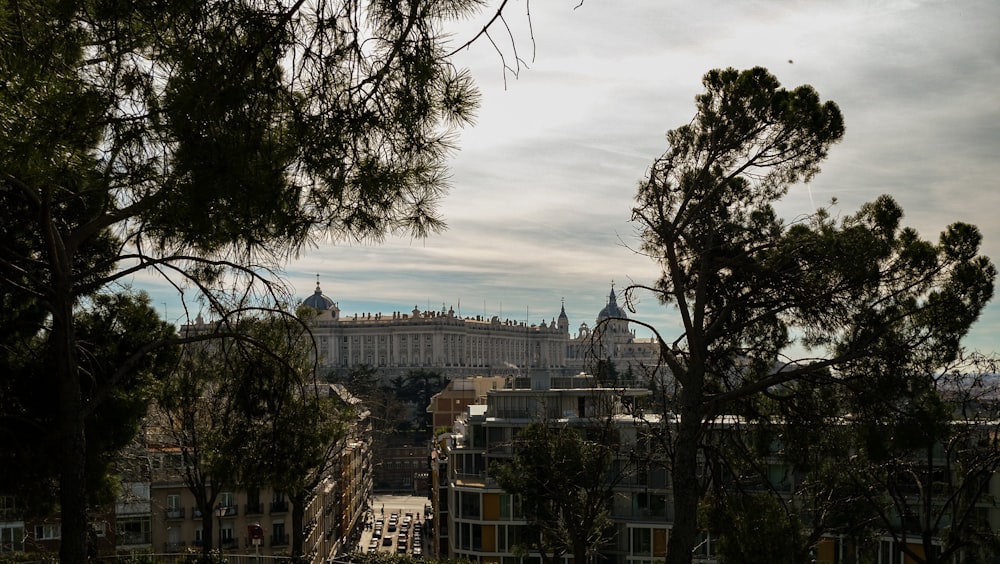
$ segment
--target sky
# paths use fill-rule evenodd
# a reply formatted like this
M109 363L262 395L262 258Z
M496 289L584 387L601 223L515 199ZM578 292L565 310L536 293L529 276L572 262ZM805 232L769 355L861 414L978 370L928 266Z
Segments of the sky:
M654 160L667 150L665 133L692 120L703 74L712 68L766 66L788 89L810 83L824 100L834 100L844 113L846 133L810 184L794 186L777 209L786 219L801 216L823 206L845 216L882 194L892 195L905 210L904 222L932 241L952 221L975 223L984 233L983 253L1000 262L1000 133L1000 3L995 0L704 0L604 0L509 0L504 14L514 39L498 28L492 34L496 46L482 39L456 55L455 65L469 69L483 96L475 124L460 131L457 152L450 157L451 189L440 206L448 231L424 240L390 239L376 245L323 243L287 264L286 278L301 299L313 293L318 275L323 293L338 303L343 315L450 308L466 316L486 315L536 323L556 318L564 303L573 334L582 322L592 327L613 286L617 293L630 283L651 284L660 272L655 264L637 251L636 226L629 222L636 188ZM675 312L642 293L631 317L657 327L666 338L678 335ZM1000 304L988 308L965 342L970 349L999 352ZM451 28L455 47L476 33L494 14L495 2L478 15ZM173 295L154 284L148 287L169 320L182 313ZM516 76L502 64L513 65L515 53L523 60Z

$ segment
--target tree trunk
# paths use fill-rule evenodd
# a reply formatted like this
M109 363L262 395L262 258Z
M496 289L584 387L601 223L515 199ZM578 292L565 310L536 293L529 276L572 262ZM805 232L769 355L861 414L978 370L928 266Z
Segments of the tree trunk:
M52 309L52 360L57 379L59 440L61 464L59 490L61 525L60 562L68 564L83 563L87 561L88 530L86 492L86 443L82 397L77 359L73 318L73 301L72 286L68 276L62 276L53 268Z
M673 501L674 507L673 526L669 537L666 564L691 564L698 535L697 514L700 491L700 486L697 475L699 443L704 414L701 402L701 379L697 377L691 378L689 372L689 383L681 388L680 418L674 450L672 474Z
M543 564L560 564L562 558L563 552L556 552L550 553L547 551L539 549L539 553L540 557Z
M588 564L589 561L588 556L588 544L584 541L575 541L573 546L574 558L574 564Z
M202 554L207 558L213 549L218 547L221 554L221 540L214 533L214 521L216 518L211 503L206 506L201 508L202 512Z
M290 501L292 505L292 525L291 536L292 540L291 549L291 554L293 558L302 556L303 552L304 538L304 530L303 526L306 496L304 492L297 492L294 496L290 496Z

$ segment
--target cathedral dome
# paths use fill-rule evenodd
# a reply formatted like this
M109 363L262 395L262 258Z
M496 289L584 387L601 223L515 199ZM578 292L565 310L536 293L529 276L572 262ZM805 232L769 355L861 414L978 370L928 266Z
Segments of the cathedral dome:
M609 318L627 318L626 312L617 305L614 289L612 288L608 299L608 303L600 312L598 316L598 321Z
M307 306L320 311L325 311L331 309L335 304L333 300L323 294L321 290L319 282L317 280L316 288L313 294L303 301L303 305Z

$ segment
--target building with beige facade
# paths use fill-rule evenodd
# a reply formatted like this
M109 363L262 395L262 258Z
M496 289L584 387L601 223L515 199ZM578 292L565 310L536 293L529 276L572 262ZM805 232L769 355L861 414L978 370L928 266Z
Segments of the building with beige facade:
M356 367L365 366L377 369L383 378L403 375L412 370L431 370L449 379L471 376L521 376L540 371L556 375L569 375L592 370L599 361L612 361L619 373L643 367L655 367L659 350L651 339L639 339L630 327L626 313L618 306L614 288L610 293L607 304L598 315L593 329L583 322L575 336L571 334L569 320L563 305L557 318L535 324L492 316L460 316L453 308L422 311L417 307L407 312L375 313L343 316L337 302L325 295L318 282L314 292L302 303L318 312L312 322L322 366L329 371L345 372Z
M292 501L282 492L266 485L251 488L225 484L215 494L216 504L206 516L184 476L193 470L177 445L155 440L158 432L154 428L147 431L149 482L132 482L127 487L134 492L132 506L141 509L128 515L124 524L122 515L118 516L119 538L126 524L137 533L119 545L119 551L148 551L167 554L199 551L207 545L229 555L290 556L293 530ZM309 561L318 564L355 549L368 512L373 483L371 442L367 410L356 409L357 421L335 448L335 454L306 500L302 519L303 553ZM357 401L339 385L325 385L322 391L345 402L357 405ZM206 517L212 521L210 527L205 526ZM211 538L204 532L211 529Z

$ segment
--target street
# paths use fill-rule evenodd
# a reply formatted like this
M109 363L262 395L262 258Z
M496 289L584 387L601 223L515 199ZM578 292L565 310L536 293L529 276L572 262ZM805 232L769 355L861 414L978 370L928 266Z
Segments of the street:
M422 556L429 540L424 537L423 531L430 516L426 515L430 502L428 498L421 496L387 495L375 495L372 499L372 511L369 522L364 529L357 552L385 552L408 553L418 557Z

